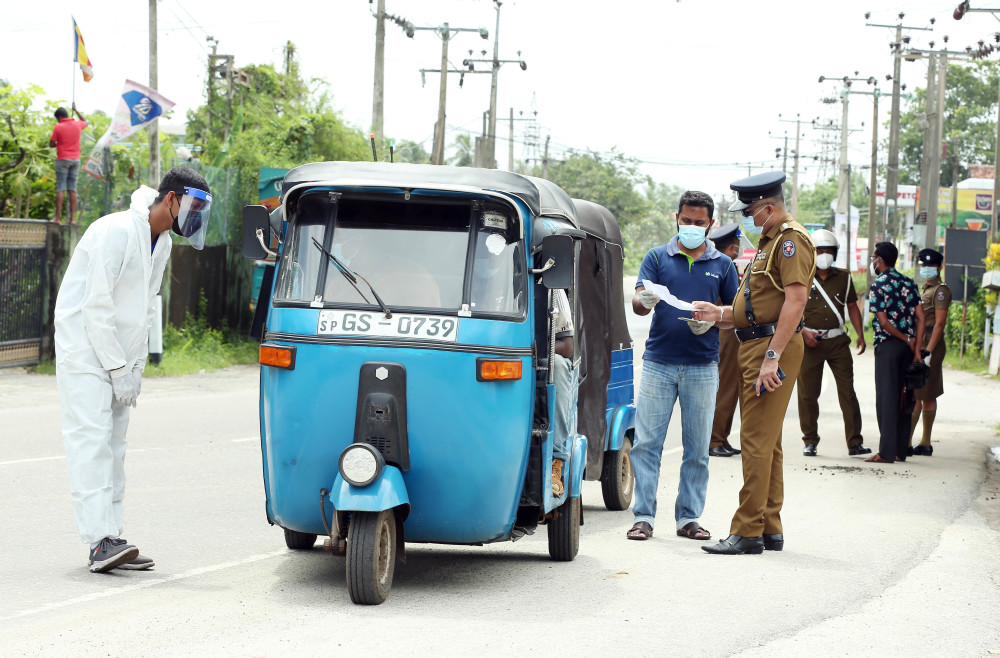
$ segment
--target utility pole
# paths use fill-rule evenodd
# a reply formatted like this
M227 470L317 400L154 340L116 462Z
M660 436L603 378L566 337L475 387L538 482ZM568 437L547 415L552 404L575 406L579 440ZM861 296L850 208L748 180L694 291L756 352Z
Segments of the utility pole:
M408 25L407 34L419 30L434 31L442 41L442 54L440 70L440 84L438 118L435 125L434 142L432 153L432 164L443 165L445 158L445 132L447 76L449 72L448 65L448 46L453 33L462 32L477 32L484 39L488 39L488 30L482 27L476 28L453 28L446 22L438 27L419 27Z
M149 85L153 90L158 90L158 62L157 39L157 0L149 0ZM160 165L158 119L154 119L149 125L149 186L155 189L159 187L160 173Z
M385 0L378 0L376 18L376 40L373 89L372 130L378 144L382 144L383 136L384 90L384 61L385 39Z
M514 112L513 107L510 107L509 116L509 133L508 156L508 171L514 172Z
M868 223L867 252L870 257L873 252L876 237L876 206L877 172L878 134L878 102L880 94L877 88L873 91L872 147L871 152L871 162ZM866 269L867 277L867 287L870 288L873 281L870 269Z
M543 160L542 159L543 167L543 173L542 178L548 179L549 155L549 147L550 135L547 135L545 140Z
M214 69L217 52L218 41L213 37L209 36L205 39L211 43L212 51L208 61L207 90L206 121L206 129L208 134L211 134L214 94Z
M801 125L801 121L797 113L796 124L795 157L794 158L793 184L792 199L792 211L793 217L798 217L798 203L799 187L798 183L800 143Z
M927 85L925 96L925 122L921 169L921 211L925 218L924 235L917 239L917 232L913 231L915 246L921 248L934 246L936 238L937 187L932 184L934 167L939 164L939 151L936 158L937 144L936 133L938 125L936 111L937 95L935 86L937 81L937 60L932 53L928 57Z

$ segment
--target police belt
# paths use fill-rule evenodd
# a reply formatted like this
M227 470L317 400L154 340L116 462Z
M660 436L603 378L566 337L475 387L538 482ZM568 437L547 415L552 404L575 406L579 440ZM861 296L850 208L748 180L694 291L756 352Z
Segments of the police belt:
M774 335L778 324L776 321L771 323L757 324L748 327L735 329L735 333L738 340L742 343ZM796 332L801 332L803 328L803 322L800 322L796 329Z
M816 339L818 340L835 338L845 334L845 330L841 328L835 328L823 330L819 329L812 329L804 326L804 330L817 334Z

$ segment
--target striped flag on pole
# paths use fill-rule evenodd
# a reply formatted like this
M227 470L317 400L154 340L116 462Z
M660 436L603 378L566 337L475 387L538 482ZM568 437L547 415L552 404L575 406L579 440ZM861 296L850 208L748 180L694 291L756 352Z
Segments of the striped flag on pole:
M73 17L74 37L74 61L78 62L85 82L89 82L94 77L92 63L87 53L81 32L74 18Z

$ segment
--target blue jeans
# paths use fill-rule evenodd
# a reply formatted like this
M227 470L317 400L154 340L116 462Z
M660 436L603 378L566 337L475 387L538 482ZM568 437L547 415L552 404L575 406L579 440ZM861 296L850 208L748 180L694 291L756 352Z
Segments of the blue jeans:
M644 359L637 403L635 436L637 440L630 453L636 481L635 498L633 509L636 522L644 521L653 526L656 512L656 496L664 442L675 402L680 399L683 453L675 512L676 525L678 530L691 521L698 521L704 509L708 479L709 447L719 381L717 364L663 364Z
M569 461L570 440L577 432L577 397L578 391L577 370L573 368L571 360L556 353L553 364L553 381L556 391L554 404L555 414L551 420L553 428L553 458L560 459L564 462Z

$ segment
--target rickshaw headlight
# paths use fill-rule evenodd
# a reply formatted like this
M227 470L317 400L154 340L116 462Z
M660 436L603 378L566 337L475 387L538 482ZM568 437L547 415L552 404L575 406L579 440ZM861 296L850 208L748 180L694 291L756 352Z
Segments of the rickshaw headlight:
M367 486L376 480L383 470L385 463L383 456L372 445L361 443L356 443L343 450L339 462L339 470L341 475L349 484L359 487Z

